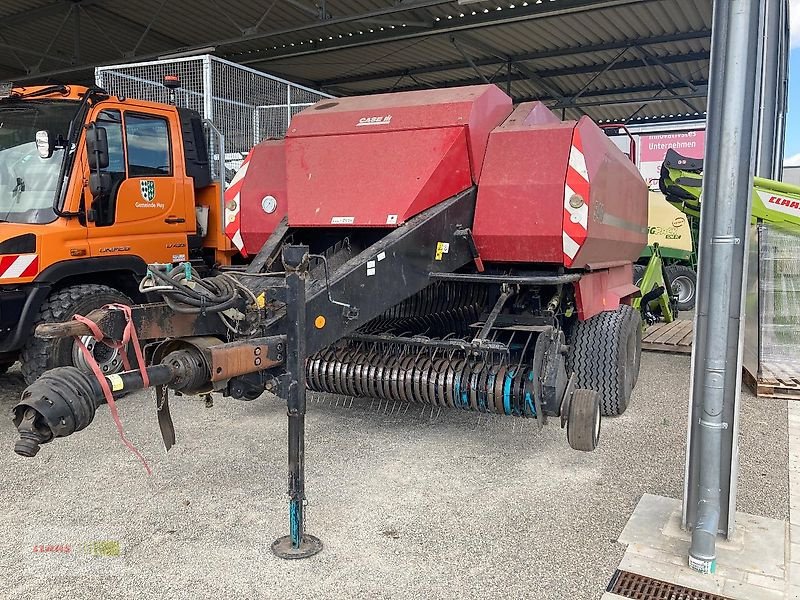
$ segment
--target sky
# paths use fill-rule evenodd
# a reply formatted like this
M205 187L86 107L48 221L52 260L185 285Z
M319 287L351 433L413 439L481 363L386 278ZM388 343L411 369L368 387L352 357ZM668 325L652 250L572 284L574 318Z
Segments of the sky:
M785 154L785 165L800 165L800 0L790 0L791 48L789 70L789 87L787 123Z

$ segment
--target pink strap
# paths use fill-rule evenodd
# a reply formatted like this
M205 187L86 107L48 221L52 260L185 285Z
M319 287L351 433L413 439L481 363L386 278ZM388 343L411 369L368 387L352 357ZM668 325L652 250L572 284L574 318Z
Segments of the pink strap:
M90 330L94 339L114 349L119 350L126 371L131 370L125 347L128 342L132 342L145 388L150 386L149 378L146 370L144 358L135 328L133 325L131 307L121 304L111 304L103 307L109 309L120 310L125 314L126 323L122 340L118 342L107 338L96 323L80 315L74 315L73 319L85 324ZM142 462L149 476L153 474L146 460L133 444L128 441L125 435L114 397L107 380L93 356L83 343L79 336L75 336L75 341L79 346L86 361L92 370L102 390L120 437L125 446Z

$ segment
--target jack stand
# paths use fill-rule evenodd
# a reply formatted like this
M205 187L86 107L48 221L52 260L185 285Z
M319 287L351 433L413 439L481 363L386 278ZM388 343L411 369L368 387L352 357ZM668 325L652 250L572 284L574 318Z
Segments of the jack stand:
M322 542L314 536L304 533L304 510L306 502L304 488L304 426L306 407L305 361L306 357L306 281L308 270L309 250L308 246L289 246L283 248L283 261L286 271L287 294L286 299L287 321L289 325L287 333L287 354L286 359L287 377L288 451L289 534L274 541L270 549L276 556L286 559L298 559L312 556L323 550Z

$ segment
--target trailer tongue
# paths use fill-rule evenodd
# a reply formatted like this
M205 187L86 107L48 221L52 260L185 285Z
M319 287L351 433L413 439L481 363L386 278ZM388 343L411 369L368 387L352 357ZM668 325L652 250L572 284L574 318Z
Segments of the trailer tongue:
M549 417L558 417L573 449L593 450L598 442L601 414L618 415L626 410L639 369L642 316L629 305L639 291L631 282L631 266L646 243L647 189L636 169L590 120L561 122L539 102L517 106L494 85L324 100L296 116L285 139L254 147L246 175L227 208L237 217L227 224L230 236L255 258L247 268L222 268L202 278L188 264L179 268L152 265L140 289L161 295L164 302L133 307L130 320L146 346L147 363L120 375L94 377L71 368L54 369L27 389L11 415L21 435L14 450L27 457L37 454L40 445L84 429L110 395L156 385L160 391L159 420L168 448L174 440L165 388L185 393L221 392L234 398L253 399L270 389L288 400L290 536L277 541L273 551L287 558L309 555L322 548L317 539L303 534L303 428L306 389L535 419L541 427ZM108 340L123 340L127 318L111 307L87 315ZM42 325L36 334L46 337L84 336L92 332L84 321Z

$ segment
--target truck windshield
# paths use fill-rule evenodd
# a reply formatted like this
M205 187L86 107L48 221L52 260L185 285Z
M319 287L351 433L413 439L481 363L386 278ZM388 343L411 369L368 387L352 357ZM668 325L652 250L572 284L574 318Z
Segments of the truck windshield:
M47 130L52 140L67 139L70 123L77 113L79 103L71 101L30 101L0 102L0 221L32 224L52 222L56 217L53 206L60 189L59 174L65 155L65 148L56 148L50 158L44 159L39 156L35 140L37 131Z

